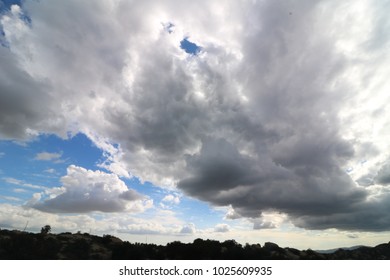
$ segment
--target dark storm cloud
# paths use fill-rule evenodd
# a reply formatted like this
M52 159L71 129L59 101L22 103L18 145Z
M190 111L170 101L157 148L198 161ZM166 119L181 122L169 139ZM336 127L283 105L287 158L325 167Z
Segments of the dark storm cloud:
M389 185L390 183L390 161L387 161L380 169L378 172L377 177L376 175L375 182L376 182L381 185Z
M330 228L334 228L346 230L373 231L381 231L390 230L390 218L388 214L390 209L389 205L389 193L383 193L380 198L374 198L368 201L362 201L353 207L348 211L330 213L326 215L319 215L313 216L303 215L299 217L293 217L293 222L298 226L305 228L320 230Z
M187 168L194 176L183 180L178 184L180 188L194 195L200 193L204 196L212 195L221 191L228 190L240 185L250 185L260 180L259 174L252 167L257 163L248 157L241 156L235 146L223 139L214 140L214 139L204 141L199 155L187 156Z
M296 225L308 228L315 228L319 220L323 228L356 229L372 230L387 229L386 221L379 222L368 215L362 215L361 220L372 219L368 224L357 222L355 214L369 206L364 203L368 195L367 191L357 187L341 167L348 159L354 156L353 146L343 139L342 132L336 117L341 104L339 98L329 86L343 70L347 63L342 55L336 52L330 40L322 34L327 22L318 19L313 11L317 4L312 2L301 2L293 6L275 1L257 5L252 11L255 15L250 23L259 28L244 38L244 58L243 69L240 73L245 76L245 91L250 101L248 105L252 110L251 119L256 119L257 126L263 128L261 134L243 123L235 125L230 124L230 130L239 127L241 136L245 138L250 157L236 151L241 142L229 145L221 143L212 145L204 142L199 154L187 158L187 168L193 175L180 181L177 186L189 194L219 205L232 205L238 214L245 217L257 217L262 211L271 210L285 212L295 221L305 221ZM289 9L296 9L293 18L287 16ZM224 119L229 119L229 110L225 110ZM333 218L345 221L332 224ZM318 217L328 217L328 223ZM224 134L230 139L229 134Z
M329 213L336 211L347 211L351 206L365 198L366 194L363 190L357 189L346 173L336 168L332 170L323 168L321 166L305 165L299 164L293 168L285 167L270 160L246 157L238 153L234 146L223 140L205 144L202 148L200 155L189 157L187 161L187 166L193 176L179 182L178 187L191 195L214 203L218 205L232 205L240 215L253 218L259 215L262 210L275 209L298 215L308 213L313 215Z

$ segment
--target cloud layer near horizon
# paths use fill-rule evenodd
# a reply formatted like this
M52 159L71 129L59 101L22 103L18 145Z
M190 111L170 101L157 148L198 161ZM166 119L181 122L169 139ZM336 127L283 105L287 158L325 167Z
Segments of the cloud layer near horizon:
M349 230L381 231L390 229L388 185L390 173L389 162L390 101L388 77L390 73L388 19L386 12L387 1L314 1L227 1L223 3L212 1L117 1L95 1L91 4L78 1L25 1L22 9L16 6L1 16L4 46L0 48L0 138L25 140L41 133L53 133L63 137L80 132L85 134L107 154L107 160L102 166L120 176L136 176L157 185L180 189L186 194L219 206L231 206L233 210L227 217L253 219L255 228L273 226L262 222L262 213L269 210L284 213L297 226L310 229L335 228ZM198 55L189 55L179 46L185 36L202 48ZM65 193L54 199L72 200ZM173 32L167 32L167 22L174 25Z

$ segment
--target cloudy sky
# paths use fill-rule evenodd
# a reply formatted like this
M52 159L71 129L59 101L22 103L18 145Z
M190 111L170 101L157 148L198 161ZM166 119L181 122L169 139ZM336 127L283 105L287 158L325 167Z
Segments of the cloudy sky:
M0 7L0 228L36 230L49 223L55 232L76 231L115 235L129 241L163 243L177 240L188 242L196 238L234 239L242 243L276 242L281 245L299 248L325 248L361 244L371 245L388 241L390 229L390 21L390 0L268 1L264 0L222 1L143 1L121 0L102 1L2 0Z

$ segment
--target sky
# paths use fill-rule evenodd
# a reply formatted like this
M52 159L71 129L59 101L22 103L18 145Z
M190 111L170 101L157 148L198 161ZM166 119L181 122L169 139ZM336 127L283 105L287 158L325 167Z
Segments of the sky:
M132 242L165 243L175 241L190 242L197 238L220 240L233 239L243 244L273 242L285 247L322 249L358 245L374 245L389 241L390 225L390 59L390 0L268 1L264 0L220 1L129 1L80 1L26 0L22 1L0 1L0 228L37 231L48 223L54 232L86 232L97 235L110 234Z

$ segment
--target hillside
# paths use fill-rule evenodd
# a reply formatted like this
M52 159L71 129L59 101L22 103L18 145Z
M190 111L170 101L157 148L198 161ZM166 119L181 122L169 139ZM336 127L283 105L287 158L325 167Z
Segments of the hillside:
M19 231L0 230L0 259L16 260L21 259L28 260L39 259L43 260L56 259L63 259L80 260L89 259L93 260L106 259L218 259L272 259L295 260L303 259L318 260L331 260L352 259L369 260L390 259L390 243L378 245L374 247L361 247L354 249L339 249L331 253L321 253L310 250L299 250L291 248L281 248L276 244L268 242L263 245L257 244L243 246L233 240L221 241L196 239L193 243L185 244L177 241L169 243L165 246L151 244L131 243L109 235L101 237L85 233L81 234L63 233L58 234L44 233L31 233Z

